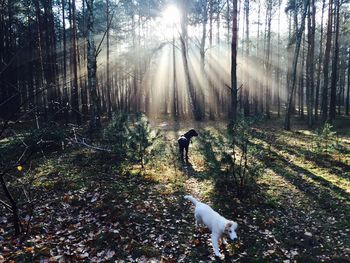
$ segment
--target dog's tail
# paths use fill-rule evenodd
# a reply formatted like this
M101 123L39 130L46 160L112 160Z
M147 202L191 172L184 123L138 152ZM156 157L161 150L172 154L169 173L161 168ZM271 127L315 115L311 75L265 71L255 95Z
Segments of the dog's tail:
M190 195L185 195L184 198L190 201L195 205L199 202L199 201L192 196Z

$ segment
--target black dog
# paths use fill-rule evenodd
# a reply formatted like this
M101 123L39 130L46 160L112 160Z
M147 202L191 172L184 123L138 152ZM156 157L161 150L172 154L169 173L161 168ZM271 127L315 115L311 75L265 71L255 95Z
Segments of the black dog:
M188 149L190 142L191 138L194 137L198 136L198 133L193 129L192 129L186 133L185 134L180 136L178 140L179 148L182 162L184 159L184 151L186 151L186 155L185 156L187 164L188 162Z

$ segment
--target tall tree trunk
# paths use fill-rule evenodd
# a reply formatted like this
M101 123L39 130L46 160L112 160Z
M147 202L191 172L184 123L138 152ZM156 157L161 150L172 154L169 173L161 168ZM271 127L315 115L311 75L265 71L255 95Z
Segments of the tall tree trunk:
M245 18L246 30L245 35L246 33L245 39L246 43L245 58L245 74L244 101L244 115L249 117L250 113L250 103L249 99L250 95L249 74L248 68L249 66L250 47L249 32L249 18L250 4L249 0L245 0L244 9L245 7Z
M173 72L173 107L172 111L174 119L175 118L177 118L179 114L178 96L177 84L176 65L176 61L175 36L175 25L173 25L173 41L172 46Z
M207 34L208 11L209 6L208 5L208 0L204 0L200 3L202 3L202 35L200 43L200 60L201 76L206 79L207 75L205 72L205 56L206 50L205 50ZM208 96L208 92L212 92L215 87L212 84L208 78L207 80L209 84L210 82L210 85L209 90L205 89L203 93L204 96L203 101L204 104L209 106L209 116L213 116L213 110L211 106L209 101L207 101L207 98L213 97L209 95ZM211 71L211 66L212 65L208 64L209 67L208 70Z
M109 6L110 4L109 0L106 0L106 24L107 28L106 39L106 75L107 81L106 79L107 99L107 110L108 118L111 119L112 115L112 109L111 92L110 69L110 60L109 56L110 48L110 10Z
M129 106L133 106L133 110L137 112L139 111L139 105L138 100L140 95L138 89L139 89L138 80L138 73L139 55L136 38L136 22L135 20L136 16L133 11L131 17L132 37L132 46L134 51L137 52L135 59L133 63L133 73L132 77L133 91L133 96L132 100L134 104ZM166 112L166 107L165 109L165 114Z
M65 0L63 0L61 1L62 9L62 24L63 28L62 29L63 47L63 73L64 85L65 85L67 73L67 67L66 58L67 54L66 49L66 32L65 11Z
M338 72L339 50L339 27L340 13L339 8L340 10L340 0L335 0L335 31L334 52L332 65L331 84L330 105L329 121L331 124L335 120L336 114L336 94L337 88Z
M62 10L62 26L63 50L63 86L63 90L62 99L64 107L64 118L67 126L69 117L68 114L69 114L68 109L68 105L69 101L67 87L67 50L66 29L66 25L65 18L66 20L65 13L65 0L61 0Z
M269 4L267 10L267 33L266 42L267 40L266 47L266 55L265 53L266 59L266 65L265 86L265 101L266 105L265 106L266 116L269 120L271 118L270 114L271 94L271 87L270 81L272 76L271 75L271 32L272 12L272 4L269 0Z
M333 4L333 0L329 0L328 15L327 35L326 42L325 54L324 58L323 69L324 81L322 91L322 100L321 104L322 118L322 122L326 122L328 114L328 91L329 73L329 69L330 53L331 49L332 33L332 22Z
M201 70L204 75L205 61L205 47L206 43L207 31L208 13L208 5L207 0L205 0L201 3L203 4L202 9L203 7L202 20L203 18L202 27L202 35L200 43L200 55L201 61L200 59Z
M188 60L188 26L187 1L183 0L182 3L182 9L184 13L182 14L181 19L181 37L180 35L181 49L182 58L184 69L185 75L186 87L188 88L189 94L190 106L193 113L194 118L197 120L202 120L204 116L203 115L203 111L201 103L198 103L198 93L197 95L191 78Z
M346 108L345 107L345 89L346 71L346 67L347 69L346 62L347 62L346 59L345 60L347 54L345 49L342 48L341 50L340 59L341 62L339 66L339 84L338 103L338 115L341 115L342 107Z
M232 31L231 52L231 106L230 117L233 122L236 122L237 118L237 35L238 31L237 22L237 0L233 0L232 19Z
M209 0L209 47L212 48L213 40L213 22L214 6L214 0Z
M313 125L314 119L313 117L314 97L314 71L315 69L314 64L314 60L315 28L315 13L316 11L315 0L311 0L308 13L308 49L306 65L306 81L307 103L307 108L308 126L310 129Z
M304 74L305 56L305 51L306 47L305 40L305 33L303 36L302 46L301 65L299 74L299 114L301 119L304 120L305 117L304 112L304 78L305 72Z
M73 79L72 84L71 96L73 115L75 118L78 125L82 124L81 123L81 116L79 108L79 99L78 84L78 80L77 53L77 38L76 17L76 7L75 0L72 0L71 8L72 10L72 27L71 31L72 35L72 44L71 48L72 60Z
M257 36L256 53L256 57L257 63L261 63L260 58L261 51L260 50L260 24L261 6L261 0L258 0L258 19ZM259 99L261 100L262 98L259 98L259 91L258 87L261 87L260 82L260 81L257 77L255 81L254 98L254 102L255 114L258 114L259 112L259 105L263 105L262 101L259 101Z
M347 87L346 104L346 115L349 115L350 101L350 48L348 48L348 61L347 78Z
M46 80L44 72L44 63L43 59L42 42L42 38L41 31L42 33L41 26L41 18L39 0L35 1L36 12L37 26L37 39L38 43L37 44L39 60L39 64L37 72L37 77L39 89L44 89L45 86L46 88ZM41 94L40 104L43 105L45 118L47 117L47 111L46 113L47 107L47 103L46 90L44 90Z
M227 44L229 48L230 46L230 32L231 28L230 23L230 4L231 0L226 0L226 5L227 7L226 12L226 16L227 32Z
M297 30L296 35L296 40L295 49L292 67L291 84L290 88L288 88L289 92L287 104L287 110L285 118L284 129L289 130L290 130L290 120L292 112L292 106L296 81L297 66L300 49L303 34L305 26L305 20L307 12L307 7L309 4L309 0L304 1L304 8L301 20L301 25L299 29Z
M322 63L323 55L322 57L323 51L323 26L324 14L325 4L325 0L323 0L322 7L321 23L320 28L320 43L318 61L317 78L316 85L316 89L315 94L316 92L315 101L315 120L318 120L318 112L319 104L320 86L320 79L321 73Z
M96 59L96 50L94 40L94 13L93 15L94 0L86 0L87 10L87 50L88 48L87 57L88 84L90 96L90 129L93 130L100 127L100 121L99 102L97 94L97 81L96 72L97 68Z
M279 0L278 7L279 8L278 13L278 27L277 46L277 63L276 76L277 94L277 113L279 118L280 116L280 110L281 106L280 97L280 72L281 74L280 65L280 46L281 42L280 37L280 26L281 18L280 20L281 14L281 8L282 0Z

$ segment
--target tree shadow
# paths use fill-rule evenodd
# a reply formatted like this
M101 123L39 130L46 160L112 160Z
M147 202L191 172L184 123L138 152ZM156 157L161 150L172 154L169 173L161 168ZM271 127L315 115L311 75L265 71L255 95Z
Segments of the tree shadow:
M293 145L293 147L287 143L283 143L279 141L275 135L267 135L261 131L254 130L254 136L264 141L278 150L287 152L289 154L297 156L304 158L308 161L312 162L318 166L334 173L339 177L348 180L350 179L350 175L349 174L350 170L350 166L340 161L334 159L334 157L328 154L324 154L316 153L312 151L301 148L303 147ZM307 135L309 140L314 140L314 137Z
M267 157L264 157L260 160L265 163L267 167L274 171L278 175L283 177L286 179L300 190L309 196L314 200L316 200L321 207L331 212L335 212L342 210L343 206L347 206L346 203L350 201L350 197L348 193L342 189L334 185L328 181L323 178L318 176L303 168L299 166L294 164L273 150L270 150ZM317 185L310 182L305 178L302 177L305 176L313 180ZM255 146L259 148L266 151L260 144Z

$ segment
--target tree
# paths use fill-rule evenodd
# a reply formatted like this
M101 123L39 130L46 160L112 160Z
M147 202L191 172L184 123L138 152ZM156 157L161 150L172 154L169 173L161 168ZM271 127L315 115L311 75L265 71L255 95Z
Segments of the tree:
M347 78L347 88L346 105L346 115L349 115L350 101L350 48L348 48L348 61Z
M188 10L187 1L182 0L181 4L182 10L181 23L181 34L180 38L181 46L181 52L185 75L186 87L188 88L189 94L190 107L191 107L193 114L196 120L201 120L204 118L204 114L203 107L202 103L199 103L198 97L202 97L197 94L191 78L189 65L188 60Z
M259 110L259 105L261 113L263 110L263 104L262 99L263 101L263 96L260 96L261 103L260 101L259 103L259 91L258 87L260 86L260 82L258 78L257 78L255 82L255 89L254 100L255 114L258 114ZM261 6L261 0L258 0L258 18L257 22L258 26L257 30L256 51L256 58L258 61L259 63L261 51L260 50L260 24ZM262 91L261 87L260 88Z
M93 130L100 127L100 118L99 103L97 95L97 80L96 73L97 69L96 56L97 56L96 51L94 40L94 12L93 14L94 6L94 0L86 0L87 10L87 61L88 81L88 85L90 96L90 129Z
M265 77L265 104L266 102L265 108L266 116L269 120L270 116L271 93L271 83L270 83L272 76L271 55L271 27L272 17L274 12L273 8L275 4L274 0L267 0L266 5L266 35L265 56L265 70L266 68Z
M276 75L277 93L277 109L278 117L280 117L281 104L280 85L280 77L281 73L280 64L280 55L281 57L280 49L281 43L280 26L281 18L280 20L281 14L281 7L282 1L280 0L278 2L278 28L277 47L277 62Z
M318 113L319 103L320 87L320 83L321 77L320 79L321 73L322 63L323 55L322 57L323 51L323 26L324 14L325 4L325 0L322 0L322 13L321 17L320 34L320 43L318 59L317 79L316 84L316 89L315 94L316 92L315 101L315 119L318 120Z
M308 34L307 39L308 47L306 65L306 82L307 108L308 126L311 128L313 125L314 120L313 116L314 102L314 73L315 69L314 65L315 35L315 21L316 11L315 0L311 0L308 9Z
M322 122L326 122L328 114L328 91L329 73L329 69L330 53L331 49L332 33L332 25L333 19L332 21L333 5L333 0L329 0L328 17L327 33L326 42L325 53L324 58L323 69L324 81L322 91L322 100L321 104L322 118Z
M109 119L113 118L112 117L112 108L111 93L110 76L110 26L111 22L110 11L110 5L109 0L106 0L106 25L107 29L106 36L106 77L107 84L106 86L107 94L107 110Z
M231 106L230 117L233 122L236 122L237 118L237 39L238 36L237 31L238 31L237 24L237 14L238 16L237 7L237 0L233 0L232 13L232 30L231 51Z
M287 104L286 106L287 110L285 118L284 127L286 130L290 130L290 121L292 110L292 101L294 96L294 92L296 83L297 71L297 66L302 37L304 31L305 25L305 20L308 8L309 2L309 0L304 0L303 3L303 11L301 20L301 24L296 33L295 40L295 50L293 60L291 78L291 83L286 84L291 86L287 89L289 92Z
M71 17L72 21L71 36L71 57L72 65L73 77L71 93L72 108L73 114L75 117L77 124L80 125L81 123L81 116L79 108L79 103L78 82L78 75L77 54L77 37L76 16L76 7L75 0L72 0L71 5Z
M336 96L337 88L338 72L339 50L339 33L340 23L339 25L340 17L340 0L335 0L334 4L335 12L334 16L335 26L335 32L334 49L333 60L332 64L331 85L330 103L329 122L332 124L335 119L336 113Z
M246 29L245 36L245 45L246 43L245 50L245 61L246 59L245 66L245 87L244 92L245 90L244 97L244 114L245 116L249 116L250 112L250 100L249 102L250 92L249 77L248 68L250 52L250 48L249 29L249 18L250 4L249 0L245 0L244 4L245 18L245 31Z

